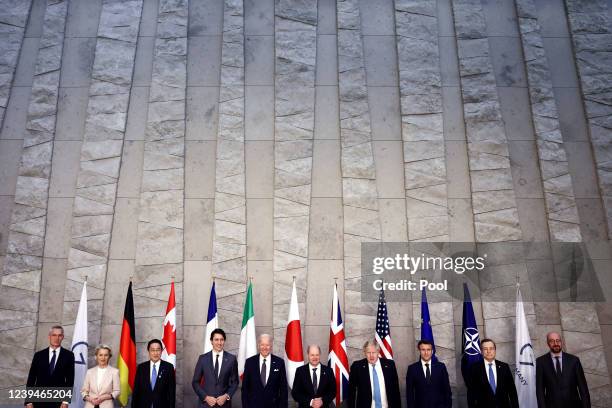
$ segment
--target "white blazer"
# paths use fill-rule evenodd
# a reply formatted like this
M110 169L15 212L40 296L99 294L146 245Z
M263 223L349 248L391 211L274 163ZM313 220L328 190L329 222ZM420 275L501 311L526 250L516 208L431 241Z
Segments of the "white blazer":
M119 396L120 392L120 383L119 370L109 365L105 371L104 376L98 389L98 381L97 377L98 371L98 366L91 368L87 371L81 391L83 399L87 396L94 398L107 394L111 394L112 398L104 401L100 404L100 408L113 408L114 406L113 400ZM92 408L95 406L86 400L84 407L87 408Z

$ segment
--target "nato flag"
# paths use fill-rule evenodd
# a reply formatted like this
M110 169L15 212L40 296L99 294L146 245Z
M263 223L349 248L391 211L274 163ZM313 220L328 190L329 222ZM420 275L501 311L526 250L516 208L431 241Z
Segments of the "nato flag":
M482 360L479 335L471 299L468 287L466 283L463 284L464 290L463 315L462 320L463 353L462 354L461 369L465 384L467 384L469 373L469 369L471 365Z
M422 289L421 312L421 340L427 340L431 342L433 346L433 350L432 361L438 361L438 360L435 354L436 349L435 348L432 326L431 327L430 315L427 300L425 289Z

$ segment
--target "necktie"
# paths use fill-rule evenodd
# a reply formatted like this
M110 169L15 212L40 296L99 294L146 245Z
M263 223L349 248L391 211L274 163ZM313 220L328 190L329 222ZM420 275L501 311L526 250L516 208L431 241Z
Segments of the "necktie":
M262 364L260 376L261 378L262 385L265 387L266 383L266 375L267 369L266 360L264 357L263 362L263 364Z
M429 363L427 363L425 364L426 368L426 379L428 382L431 381L431 373L429 365Z
M313 368L315 369L312 369L313 373L312 382L313 380L313 387L315 395L317 394L318 385L317 376L316 372L317 368Z
M492 363L489 363L489 383L494 395L496 392L496 386L494 372L492 367Z
M153 366L151 376L151 389L153 390L155 387L157 376L156 364L153 364Z
M382 408L382 402L381 398L380 385L378 381L378 376L375 367L375 365L372 365L372 369L373 387L374 387L373 391L373 395L375 406L375 408Z
M53 350L52 353L52 357L49 366L49 373L52 374L53 374L56 362L56 350Z
M215 376L218 380L219 374L219 354L216 354L216 358L214 366L214 370Z
M555 356L555 367L557 376L559 376L560 377L562 373L560 362L560 358L559 356Z

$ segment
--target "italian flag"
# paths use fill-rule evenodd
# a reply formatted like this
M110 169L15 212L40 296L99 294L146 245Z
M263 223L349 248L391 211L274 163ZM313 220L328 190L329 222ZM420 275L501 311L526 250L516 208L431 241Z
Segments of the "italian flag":
M241 379L242 379L246 359L257 354L255 322L255 318L253 305L252 286L252 281L248 287L243 316L238 357L238 371Z

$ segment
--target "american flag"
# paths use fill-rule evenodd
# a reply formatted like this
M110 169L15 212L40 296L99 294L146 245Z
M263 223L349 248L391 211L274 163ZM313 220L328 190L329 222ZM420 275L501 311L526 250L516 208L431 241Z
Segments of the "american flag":
M349 370L347 350L344 330L337 290L337 283L334 287L331 322L330 327L329 350L328 365L334 372L336 383L336 406L339 407L341 402L348 396L348 388Z
M388 317L386 301L385 300L384 291L381 289L379 296L377 315L375 338L380 347L380 356L389 359L393 359L392 341L391 341L389 321Z

